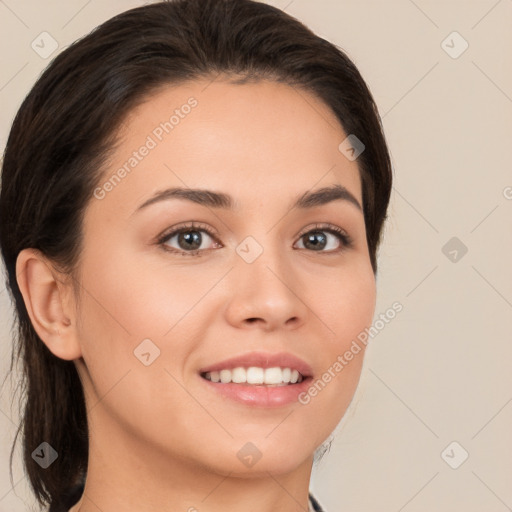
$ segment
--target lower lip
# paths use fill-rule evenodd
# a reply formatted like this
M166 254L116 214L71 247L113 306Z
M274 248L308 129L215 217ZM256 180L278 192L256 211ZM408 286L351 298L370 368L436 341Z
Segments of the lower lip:
M285 406L298 401L298 395L307 390L312 379L309 376L299 383L280 386L251 385L231 383L215 383L200 376L200 378L209 388L223 396L243 404L259 407L264 407L269 408Z

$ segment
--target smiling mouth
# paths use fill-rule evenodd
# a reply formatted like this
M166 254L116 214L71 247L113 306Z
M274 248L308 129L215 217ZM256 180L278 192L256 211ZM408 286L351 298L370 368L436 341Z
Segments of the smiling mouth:
M260 386L288 386L300 383L306 378L297 370L289 367L276 367L266 368L251 366L253 367L238 367L216 371L206 372L200 373L201 377L214 383L225 384L236 384Z

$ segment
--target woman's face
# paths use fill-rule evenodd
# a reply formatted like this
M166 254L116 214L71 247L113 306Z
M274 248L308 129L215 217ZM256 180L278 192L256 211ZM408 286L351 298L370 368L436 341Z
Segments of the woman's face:
M83 358L76 361L87 396L91 441L106 450L123 445L161 462L178 460L225 474L284 473L306 463L339 422L351 400L360 375L364 349L343 365L342 372L334 369L357 335L371 324L375 305L375 282L368 251L362 206L362 192L357 160L348 159L338 147L347 136L330 110L312 95L286 85L268 82L234 85L219 81L200 81L163 89L133 111L121 130L121 140L85 213L83 249L79 270L81 296L76 334ZM225 369L218 378L249 378L289 379L287 370L264 371L266 367L294 368L305 374L302 383L280 385L214 382L205 379L204 371ZM326 187L337 187L337 192L306 200L308 196ZM323 382L316 394L307 391L318 378ZM225 372L236 367L257 369ZM321 378L330 369L331 379Z

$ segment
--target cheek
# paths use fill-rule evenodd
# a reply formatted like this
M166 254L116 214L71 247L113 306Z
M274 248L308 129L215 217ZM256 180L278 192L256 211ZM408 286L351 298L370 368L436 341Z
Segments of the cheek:
M142 263L139 259L123 257L120 250L117 255L112 247L107 257L85 258L82 270L82 299L80 303L80 327L78 333L82 347L83 357L89 371L91 383L97 395L101 396L129 371L129 382L137 382L138 389L151 396L152 387L161 383L162 377L168 378L163 369L168 369L181 381L189 355L197 349L204 335L204 326L198 317L200 311L209 301L200 301L219 279L219 269L207 268L203 271L186 266L171 268L167 265ZM151 363L147 368L140 358L149 351Z
M93 260L84 271L84 281L83 288L87 290L85 301L84 317L87 317L88 325L98 333L116 331L121 339L129 336L132 341L150 337L160 338L164 336L188 315L219 278L219 270L212 269L205 271L183 265L172 268L164 264L156 264L134 258L121 257L117 258L112 256L95 264Z
M136 271L125 265L104 265L101 272L89 272L83 286L87 290L81 302L79 335L86 367L81 373L93 406L89 419L92 426L100 429L105 419L104 413L122 424L124 429L133 431L138 436L143 436L145 429L157 437L163 435L162 429L171 424L177 424L179 418L174 411L185 410L190 399L174 379L183 380L182 367L194 345L185 338L191 333L183 333L179 320L188 312L183 300L183 286L152 282L147 270ZM139 420L150 417L154 419L151 429ZM134 418L133 410L138 410L138 418ZM96 403L101 403L102 407L94 407Z
M324 435L333 430L342 417L352 399L358 383L364 358L366 345L360 341L363 337L358 338L371 324L375 310L376 290L375 279L371 266L363 263L340 272L337 278L323 280L321 299L315 302L319 316L322 320L328 333L320 348L322 352L322 368L306 392L299 398L299 402L308 409L307 415L312 422L316 418L322 418ZM320 290L316 293L320 296Z
M323 286L315 292L318 296L317 305L319 316L328 330L332 342L328 345L337 350L341 350L354 339L371 324L375 310L376 294L376 287L375 278L370 265L365 262L357 265L352 265L341 271L338 276L332 276L322 280Z

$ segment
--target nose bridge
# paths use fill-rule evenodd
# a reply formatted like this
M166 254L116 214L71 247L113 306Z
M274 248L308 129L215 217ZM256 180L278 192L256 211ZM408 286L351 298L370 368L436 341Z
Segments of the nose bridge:
M286 280L286 276L293 271L288 260L288 255L284 247L277 241L273 238L272 233L264 235L258 235L258 240L252 236L248 236L237 246L236 251L238 256L238 260L236 264L238 268L238 273L241 279L248 279L254 286L256 292L260 287L271 288L275 288L275 292L284 291L280 288L285 287L289 293L289 288L285 286Z
M250 236L243 240L237 247L231 299L228 313L231 321L235 323L253 323L257 319L269 326L284 325L288 323L298 324L304 321L307 310L296 289L300 287L299 278L295 275L287 254L283 246L276 242L270 243L272 236L268 235L264 237L260 236L261 242Z

